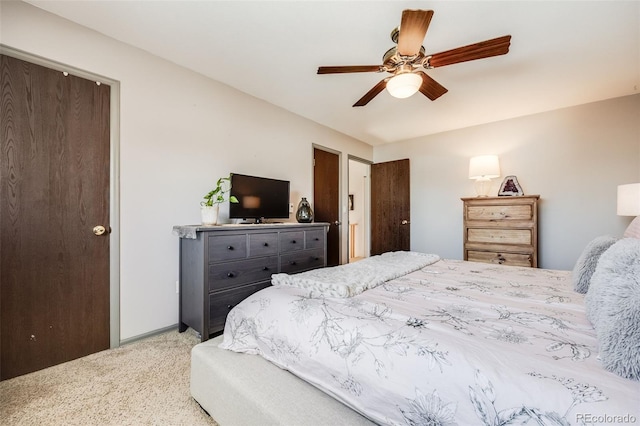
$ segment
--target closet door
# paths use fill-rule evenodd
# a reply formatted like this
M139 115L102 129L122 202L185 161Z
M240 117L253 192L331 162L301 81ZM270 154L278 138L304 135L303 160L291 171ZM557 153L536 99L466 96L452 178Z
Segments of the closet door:
M0 59L1 84L0 149L0 309L1 338L0 379L7 379L109 348L109 177L110 163L109 128L110 90L108 86L3 55Z

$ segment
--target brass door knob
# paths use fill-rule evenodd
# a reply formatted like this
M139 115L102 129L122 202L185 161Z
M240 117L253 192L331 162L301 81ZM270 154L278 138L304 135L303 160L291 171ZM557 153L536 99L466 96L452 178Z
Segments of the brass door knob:
M107 231L105 227L101 225L100 225L93 227L93 233L98 236L100 236L106 233Z

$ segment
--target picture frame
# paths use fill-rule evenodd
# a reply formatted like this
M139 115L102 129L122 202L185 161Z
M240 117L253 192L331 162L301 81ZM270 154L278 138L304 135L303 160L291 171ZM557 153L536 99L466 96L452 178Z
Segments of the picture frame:
M354 210L354 194L349 194L348 197L348 204L349 210Z
M510 175L505 177L499 189L498 196L523 196L524 193L518 181L517 177L513 175Z

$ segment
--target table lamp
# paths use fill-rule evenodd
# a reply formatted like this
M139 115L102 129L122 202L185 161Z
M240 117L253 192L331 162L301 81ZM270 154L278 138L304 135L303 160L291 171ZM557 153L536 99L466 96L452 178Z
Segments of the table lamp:
M491 179L496 178L500 176L500 170L498 156L494 155L484 155L480 156L477 156L470 159L469 168L469 179L476 179L475 186L477 197L484 197L488 196L491 186Z

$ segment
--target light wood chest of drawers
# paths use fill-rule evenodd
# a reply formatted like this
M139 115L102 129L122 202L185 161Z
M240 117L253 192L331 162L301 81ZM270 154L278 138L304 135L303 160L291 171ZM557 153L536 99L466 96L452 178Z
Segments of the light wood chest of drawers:
M538 224L537 215L538 194L528 196L510 196L462 198L464 218L463 222L464 260L518 266L537 267L538 262L537 257L538 252L537 231Z
M184 331L189 327L200 333L202 341L223 330L228 312L237 304L252 294L270 285L271 275L275 273L295 273L326 266L326 248L327 222L306 224L269 224L196 227L195 238L180 238L180 280L179 331Z

